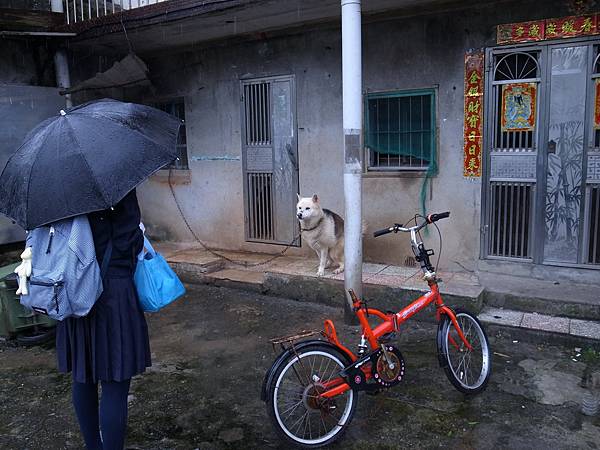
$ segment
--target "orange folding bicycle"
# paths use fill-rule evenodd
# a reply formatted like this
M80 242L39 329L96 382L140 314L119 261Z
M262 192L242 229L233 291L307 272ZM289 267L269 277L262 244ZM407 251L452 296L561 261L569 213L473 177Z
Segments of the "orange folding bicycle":
M353 418L359 391L378 392L396 385L404 378L405 364L399 349L390 343L403 322L431 304L435 304L438 323L437 338L438 359L453 387L466 394L479 394L487 385L491 371L491 352L487 336L481 324L474 315L464 310L453 310L444 304L440 295L435 270L430 261L433 251L425 248L422 242L417 241L418 232L428 225L449 216L449 212L428 215L421 224L408 228L398 224L374 233L374 238L389 233L410 232L412 249L430 288L428 292L397 313L386 313L369 307L350 290L354 311L363 329L357 355L340 343L333 322L326 319L322 334L327 340L313 339L295 342L299 338L312 335L316 332L271 341L283 346L284 350L266 373L262 389L262 398L266 403L268 413L276 429L285 440L300 447L317 448L331 443L340 437ZM382 322L372 328L367 320L372 315Z

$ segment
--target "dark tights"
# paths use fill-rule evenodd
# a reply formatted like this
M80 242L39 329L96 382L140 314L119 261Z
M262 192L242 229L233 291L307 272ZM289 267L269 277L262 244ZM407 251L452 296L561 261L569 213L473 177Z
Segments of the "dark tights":
M125 438L127 421L127 400L130 383L130 379L119 382L113 382L101 381L102 393L100 406L98 400L98 385L94 383L80 383L73 381L73 403L86 446L88 450L122 450ZM102 440L99 434L102 429Z

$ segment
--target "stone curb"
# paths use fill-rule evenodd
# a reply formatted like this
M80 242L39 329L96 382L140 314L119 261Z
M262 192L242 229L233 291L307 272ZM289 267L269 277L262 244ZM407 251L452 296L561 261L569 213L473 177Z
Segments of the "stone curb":
M227 269L225 264L221 261L205 265L186 263L172 263L173 268L184 282L192 284L207 284L223 287L251 291L273 296L278 296L336 307L342 306L345 300L343 280L325 277L321 278L275 272L245 272L241 270ZM442 283L441 290L445 303L454 308L465 308L476 314L480 314L480 318L490 336L499 334L509 339L535 343L549 343L562 345L583 347L596 346L600 349L600 336L596 338L570 334L568 327L565 334L565 321L583 322L581 320L532 314L524 311L517 311L484 307L484 290L473 290L473 296L462 295L455 289L449 291ZM375 308L385 311L398 311L424 293L425 289L370 284L367 280L363 285L365 299ZM410 319L424 322L435 322L433 308L429 308ZM543 321L538 328L532 323L522 324L526 315L531 323L532 318ZM498 319L494 319L494 311L503 313ZM600 327L600 323L590 322L594 325ZM513 317L519 316L518 320Z

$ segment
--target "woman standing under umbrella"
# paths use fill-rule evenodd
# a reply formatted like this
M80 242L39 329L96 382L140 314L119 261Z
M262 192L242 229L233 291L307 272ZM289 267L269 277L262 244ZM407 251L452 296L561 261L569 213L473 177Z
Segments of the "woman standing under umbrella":
M126 433L127 413L127 400L131 378L151 365L147 325L137 295L133 280L137 257L143 246L143 235L139 227L140 213L135 191L132 191L112 209L91 213L88 216L94 240L96 255L100 265L112 242L112 251L108 268L104 281L104 291L88 315L81 318L70 318L58 324L57 333L58 368L62 372L72 372L73 382L73 403L86 446L90 450L105 450L122 449ZM102 398L98 402L98 384L102 385Z
M103 282L105 290L86 317L67 319L59 324L57 331L57 350L59 371L73 373L73 402L87 448L107 450L121 449L125 438L127 415L127 397L131 377L144 371L150 364L150 356L147 327L133 281L137 257L143 246L143 235L139 228L140 212L134 189L148 177L178 157L176 144L181 121L163 112L147 106L105 99L73 107L41 123L27 135L22 145L8 161L0 177L0 211L28 230L81 214L88 214L96 253L100 266L106 252L110 251L110 262ZM102 399L98 403L98 382L102 387Z

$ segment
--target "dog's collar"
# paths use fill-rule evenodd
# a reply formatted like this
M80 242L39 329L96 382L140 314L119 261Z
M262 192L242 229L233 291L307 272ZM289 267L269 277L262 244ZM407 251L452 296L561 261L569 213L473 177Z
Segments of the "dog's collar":
M311 231L315 229L319 226L323 219L322 217L321 217L315 226L311 228L302 228L301 226L301 231Z

